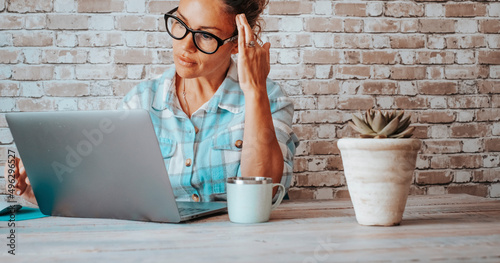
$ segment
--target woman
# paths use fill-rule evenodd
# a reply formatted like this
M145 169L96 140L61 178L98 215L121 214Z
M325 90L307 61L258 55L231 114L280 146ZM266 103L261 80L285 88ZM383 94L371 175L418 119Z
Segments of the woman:
M225 0L181 0L179 6L165 15L167 31L173 39L173 54L175 67L167 71L159 78L139 84L125 96L121 107L127 109L144 109L149 110L174 192L178 200L212 201L225 199L225 179L232 176L263 176L273 178L273 182L281 182L289 189L293 168L293 157L298 141L291 128L293 105L284 95L279 86L266 78L270 70L269 53L270 43L259 44L259 17L266 5L266 0L237 1ZM18 162L17 176L19 182L16 187L18 194L33 202L34 198L21 162ZM237 64L230 58L234 54L238 54Z

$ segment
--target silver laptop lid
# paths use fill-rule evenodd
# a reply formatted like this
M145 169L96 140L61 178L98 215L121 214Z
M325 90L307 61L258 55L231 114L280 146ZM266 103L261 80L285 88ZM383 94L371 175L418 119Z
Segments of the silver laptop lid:
M146 110L127 110L125 111L106 111L7 113L6 117L20 155L23 161L41 211L48 215L109 218L164 222L180 222L180 218L173 193L150 117Z

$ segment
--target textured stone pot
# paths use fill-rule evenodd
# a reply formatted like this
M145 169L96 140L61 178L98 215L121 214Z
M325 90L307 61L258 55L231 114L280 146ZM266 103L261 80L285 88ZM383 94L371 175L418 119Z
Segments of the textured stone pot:
M416 163L417 154L421 146L420 139L387 139L345 138L338 141L338 148L340 149L346 180L358 223L362 225L375 225L386 226L399 225L402 219Z

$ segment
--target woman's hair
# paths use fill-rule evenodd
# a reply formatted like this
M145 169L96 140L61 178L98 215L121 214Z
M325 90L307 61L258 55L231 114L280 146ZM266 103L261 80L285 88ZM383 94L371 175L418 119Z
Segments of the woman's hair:
M262 31L262 27L263 21L260 16L270 0L222 0L227 7L226 12L233 14L239 14L244 13L250 26L254 32L254 36L256 40L260 41L260 36Z

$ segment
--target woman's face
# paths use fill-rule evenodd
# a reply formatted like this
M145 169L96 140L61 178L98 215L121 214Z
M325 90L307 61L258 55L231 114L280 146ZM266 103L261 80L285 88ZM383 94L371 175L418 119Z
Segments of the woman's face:
M214 54L206 54L198 50L193 42L193 36L190 32L184 39L178 40L173 39L173 53L177 74L185 78L191 78L217 76L226 72L230 62L231 54L237 53L237 41L233 41L221 46ZM224 12L225 7L221 0L181 0L178 8L177 15L188 27L194 30L203 30L211 33L223 40L232 37L236 29L235 22L235 15L231 15Z

